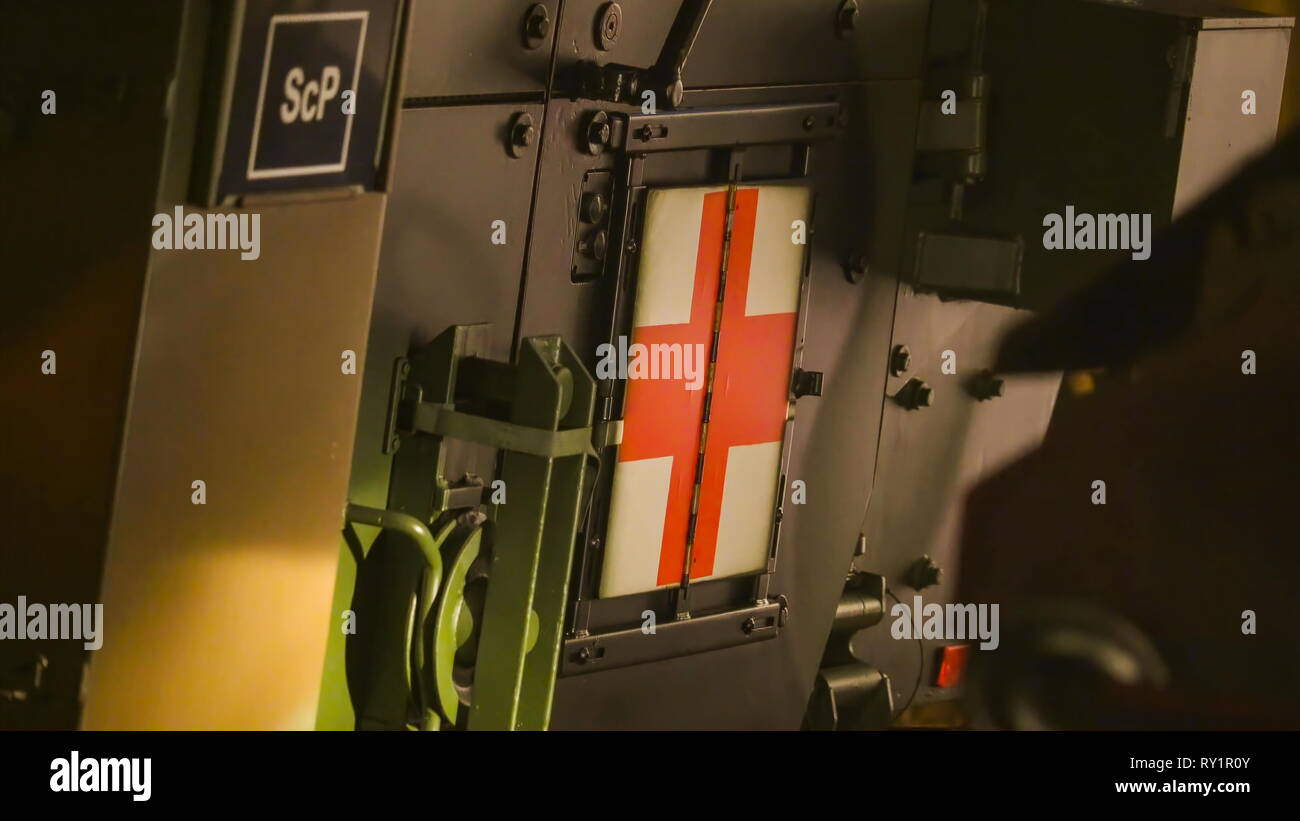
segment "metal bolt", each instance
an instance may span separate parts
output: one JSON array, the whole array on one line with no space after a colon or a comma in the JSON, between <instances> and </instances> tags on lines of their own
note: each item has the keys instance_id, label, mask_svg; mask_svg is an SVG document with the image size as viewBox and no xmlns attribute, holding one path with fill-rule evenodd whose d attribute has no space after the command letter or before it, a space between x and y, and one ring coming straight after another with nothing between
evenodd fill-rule
<instances>
[{"instance_id":1,"label":"metal bolt","mask_svg":"<svg viewBox=\"0 0 1300 821\"><path fill-rule=\"evenodd\" d=\"M986 369L979 372L970 382L969 389L972 396L980 401L989 400L1003 395L1004 385L1004 380L995 376L991 370Z\"/></svg>"},{"instance_id":2,"label":"metal bolt","mask_svg":"<svg viewBox=\"0 0 1300 821\"><path fill-rule=\"evenodd\" d=\"M815 121L813 116L810 115L805 117L802 123L804 130L809 131L813 129L815 125Z\"/></svg>"},{"instance_id":3,"label":"metal bolt","mask_svg":"<svg viewBox=\"0 0 1300 821\"><path fill-rule=\"evenodd\" d=\"M603 51L609 51L617 41L621 28L621 8L618 3L610 2L602 6L597 15L596 32L596 46Z\"/></svg>"},{"instance_id":4,"label":"metal bolt","mask_svg":"<svg viewBox=\"0 0 1300 821\"><path fill-rule=\"evenodd\" d=\"M584 664L590 662L592 655L590 648L584 646L579 651L577 655L579 662Z\"/></svg>"},{"instance_id":5,"label":"metal bolt","mask_svg":"<svg viewBox=\"0 0 1300 821\"><path fill-rule=\"evenodd\" d=\"M511 157L517 158L521 157L524 151L532 145L536 137L536 130L531 116L525 112L520 112L515 115L511 122L509 129L509 136L508 151Z\"/></svg>"},{"instance_id":6,"label":"metal bolt","mask_svg":"<svg viewBox=\"0 0 1300 821\"><path fill-rule=\"evenodd\" d=\"M942 569L927 555L923 555L912 563L906 572L905 580L910 586L919 591L939 583L942 577Z\"/></svg>"},{"instance_id":7,"label":"metal bolt","mask_svg":"<svg viewBox=\"0 0 1300 821\"><path fill-rule=\"evenodd\" d=\"M932 406L933 390L927 383L921 382L916 388L915 403L915 407L919 408Z\"/></svg>"},{"instance_id":8,"label":"metal bolt","mask_svg":"<svg viewBox=\"0 0 1300 821\"><path fill-rule=\"evenodd\" d=\"M684 96L684 85L682 79L679 77L666 86L664 92L664 98L669 108L675 109L681 106Z\"/></svg>"},{"instance_id":9,"label":"metal bolt","mask_svg":"<svg viewBox=\"0 0 1300 821\"><path fill-rule=\"evenodd\" d=\"M911 363L911 357L910 350L904 345L896 345L891 353L890 362L890 371L893 376L900 376L904 373L909 370Z\"/></svg>"},{"instance_id":10,"label":"metal bolt","mask_svg":"<svg viewBox=\"0 0 1300 821\"><path fill-rule=\"evenodd\" d=\"M605 258L608 248L607 233L603 230L599 230L578 241L578 248L579 252L600 262Z\"/></svg>"},{"instance_id":11,"label":"metal bolt","mask_svg":"<svg viewBox=\"0 0 1300 821\"><path fill-rule=\"evenodd\" d=\"M845 270L846 279L851 283L856 284L860 282L865 278L869 265L868 261L865 255L858 253L852 253L846 261Z\"/></svg>"},{"instance_id":12,"label":"metal bolt","mask_svg":"<svg viewBox=\"0 0 1300 821\"><path fill-rule=\"evenodd\" d=\"M756 621L752 617L747 619L742 625L743 632L747 635L751 634L756 629L757 625Z\"/></svg>"},{"instance_id":13,"label":"metal bolt","mask_svg":"<svg viewBox=\"0 0 1300 821\"><path fill-rule=\"evenodd\" d=\"M549 36L551 24L547 7L539 2L530 7L525 20L524 31L524 46L532 51L540 47Z\"/></svg>"},{"instance_id":14,"label":"metal bolt","mask_svg":"<svg viewBox=\"0 0 1300 821\"><path fill-rule=\"evenodd\" d=\"M602 111L597 111L590 114L583 132L586 140L586 151L593 156L600 154L608 144L611 136L611 130L608 113Z\"/></svg>"},{"instance_id":15,"label":"metal bolt","mask_svg":"<svg viewBox=\"0 0 1300 821\"><path fill-rule=\"evenodd\" d=\"M905 346L894 346L893 352L889 354L889 372L899 378L903 374L907 373L907 369L911 368L911 351Z\"/></svg>"},{"instance_id":16,"label":"metal bolt","mask_svg":"<svg viewBox=\"0 0 1300 821\"><path fill-rule=\"evenodd\" d=\"M895 400L906 409L913 410L931 406L933 398L933 389L923 380L913 378L907 382L895 396Z\"/></svg>"},{"instance_id":17,"label":"metal bolt","mask_svg":"<svg viewBox=\"0 0 1300 821\"><path fill-rule=\"evenodd\" d=\"M583 194L580 207L580 218L585 222L593 224L599 223L604 215L605 211L605 207L603 199L599 194L588 192Z\"/></svg>"}]
</instances>

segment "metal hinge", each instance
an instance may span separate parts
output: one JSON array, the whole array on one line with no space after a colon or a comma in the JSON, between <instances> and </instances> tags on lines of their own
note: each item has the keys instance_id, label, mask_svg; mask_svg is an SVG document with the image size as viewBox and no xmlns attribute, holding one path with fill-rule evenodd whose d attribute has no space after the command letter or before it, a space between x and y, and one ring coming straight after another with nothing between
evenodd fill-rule
<instances>
[{"instance_id":1,"label":"metal hinge","mask_svg":"<svg viewBox=\"0 0 1300 821\"><path fill-rule=\"evenodd\" d=\"M930 99L921 101L915 148L919 153L941 155L926 158L927 171L965 183L973 183L984 177L987 161L986 143L987 133L987 95L989 76L984 73L968 73L963 78L960 88L950 90L956 94L956 99Z\"/></svg>"}]
</instances>

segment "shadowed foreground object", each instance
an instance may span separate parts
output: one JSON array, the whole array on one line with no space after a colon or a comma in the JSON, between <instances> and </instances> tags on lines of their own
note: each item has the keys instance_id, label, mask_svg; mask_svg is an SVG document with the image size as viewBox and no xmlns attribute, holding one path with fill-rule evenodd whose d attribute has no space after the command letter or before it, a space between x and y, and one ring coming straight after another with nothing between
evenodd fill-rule
<instances>
[{"instance_id":1,"label":"shadowed foreground object","mask_svg":"<svg viewBox=\"0 0 1300 821\"><path fill-rule=\"evenodd\" d=\"M1148 263L1123 264L1089 289L1011 332L999 354L1001 371L1091 367L1112 369L1092 395L1062 403L1041 448L975 489L968 501L961 591L968 601L998 601L1009 614L1037 599L1059 608L1081 602L1127 622L1148 636L1169 674L1167 687L1119 687L1113 678L1070 677L1074 699L1057 694L1056 716L1070 715L1066 727L1300 728L1300 665L1294 651L1300 608L1294 592L1300 561L1291 533L1298 487L1300 395L1299 279L1300 132L1295 132L1154 240L1160 252ZM1018 649L1009 633L1006 655L986 662L1011 665ZM1096 504L1097 481L1104 482L1104 504Z\"/></svg>"}]
</instances>

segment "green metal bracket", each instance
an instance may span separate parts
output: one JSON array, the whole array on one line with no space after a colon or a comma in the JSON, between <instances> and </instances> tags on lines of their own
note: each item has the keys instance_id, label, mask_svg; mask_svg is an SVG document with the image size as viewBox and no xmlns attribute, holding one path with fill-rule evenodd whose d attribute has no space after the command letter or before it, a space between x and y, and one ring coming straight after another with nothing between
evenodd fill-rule
<instances>
[{"instance_id":1,"label":"green metal bracket","mask_svg":"<svg viewBox=\"0 0 1300 821\"><path fill-rule=\"evenodd\" d=\"M589 454L596 385L574 353L557 336L526 339L519 352L511 423L544 431L581 430L586 440L586 451L554 456L508 450L503 457L502 476L511 494L509 504L497 507L497 536L487 594L469 725L471 729L545 729L549 722L576 533L582 509L582 493ZM538 635L530 650L529 623L531 611L536 611Z\"/></svg>"},{"instance_id":2,"label":"green metal bracket","mask_svg":"<svg viewBox=\"0 0 1300 821\"><path fill-rule=\"evenodd\" d=\"M430 705L449 723L457 723L460 691L450 672L466 647L473 647L468 631L478 638L467 726L471 729L545 729L548 725L562 635L573 553L590 461L597 459L591 443L596 384L574 352L555 335L524 339L515 365L485 359L489 325L454 326L395 365L383 448L394 455L388 518L401 513L418 522L446 521L459 504L478 505L482 495L481 482L449 483L445 476L444 438L496 447L502 453L499 479L505 482L508 502L494 507L490 531L462 527L463 541L453 536L440 541L449 569L447 582L431 612L433 636L416 636L419 649L418 703ZM478 620L464 600L467 581L487 532L492 534L485 596Z\"/></svg>"},{"instance_id":3,"label":"green metal bracket","mask_svg":"<svg viewBox=\"0 0 1300 821\"><path fill-rule=\"evenodd\" d=\"M549 458L584 454L591 450L591 431L589 427L552 431L499 421L456 411L448 406L422 401L415 412L414 428L420 432L488 445L499 449Z\"/></svg>"}]
</instances>

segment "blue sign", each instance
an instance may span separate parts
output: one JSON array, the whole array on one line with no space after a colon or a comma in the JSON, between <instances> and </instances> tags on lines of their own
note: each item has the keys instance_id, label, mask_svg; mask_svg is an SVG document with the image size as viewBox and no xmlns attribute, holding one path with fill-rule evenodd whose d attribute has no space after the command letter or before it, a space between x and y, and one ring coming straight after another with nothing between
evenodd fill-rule
<instances>
[{"instance_id":1,"label":"blue sign","mask_svg":"<svg viewBox=\"0 0 1300 821\"><path fill-rule=\"evenodd\" d=\"M380 187L380 161L388 118L401 6L400 0L255 0L247 3L241 20L231 20L231 35L238 43L226 50L234 58L234 71L224 71L227 87L222 89L221 102L199 127L210 136L225 135L222 145L213 139L212 164L196 189L196 197L205 205L227 204L245 194L356 186L369 191Z\"/></svg>"}]
</instances>

